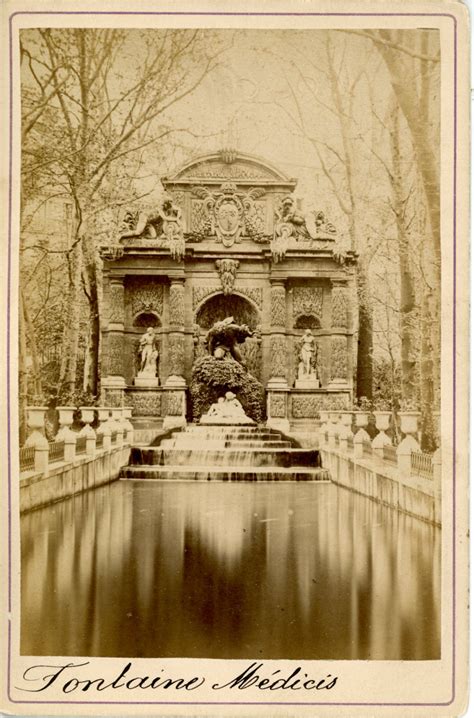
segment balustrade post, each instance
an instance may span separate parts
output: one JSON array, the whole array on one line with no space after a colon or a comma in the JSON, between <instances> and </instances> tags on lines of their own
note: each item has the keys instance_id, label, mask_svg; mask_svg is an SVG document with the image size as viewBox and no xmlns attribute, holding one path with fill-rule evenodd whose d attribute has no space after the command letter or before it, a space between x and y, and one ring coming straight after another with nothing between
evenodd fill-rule
<instances>
[{"instance_id":1,"label":"balustrade post","mask_svg":"<svg viewBox=\"0 0 474 718\"><path fill-rule=\"evenodd\" d=\"M71 427L73 422L74 413L76 409L72 406L58 406L57 409L59 416L59 421L60 427L55 437L55 441L62 441L64 437L68 436L68 432L71 431Z\"/></svg>"},{"instance_id":2,"label":"balustrade post","mask_svg":"<svg viewBox=\"0 0 474 718\"><path fill-rule=\"evenodd\" d=\"M43 406L39 406L35 407L27 407L27 424L31 432L26 441L25 446L30 447L35 446L38 444L43 444L43 439L46 440L44 435L45 413L47 411L47 407Z\"/></svg>"},{"instance_id":3,"label":"balustrade post","mask_svg":"<svg viewBox=\"0 0 474 718\"><path fill-rule=\"evenodd\" d=\"M76 448L77 434L71 430L68 426L64 426L62 431L62 435L60 440L64 441L64 462L73 462L75 458Z\"/></svg>"},{"instance_id":4,"label":"balustrade post","mask_svg":"<svg viewBox=\"0 0 474 718\"><path fill-rule=\"evenodd\" d=\"M341 451L347 452L348 446L348 438L352 436L351 426L352 420L352 411L342 411L341 413L340 420L342 425L342 429L339 435L339 443Z\"/></svg>"},{"instance_id":5,"label":"balustrade post","mask_svg":"<svg viewBox=\"0 0 474 718\"><path fill-rule=\"evenodd\" d=\"M411 435L407 435L402 441L397 448L397 461L398 469L404 474L408 476L411 474L411 456L412 452L420 451L420 447L416 439Z\"/></svg>"},{"instance_id":6,"label":"balustrade post","mask_svg":"<svg viewBox=\"0 0 474 718\"><path fill-rule=\"evenodd\" d=\"M339 416L339 412L330 412L330 423L328 429L328 446L332 448L336 447L335 446L336 426Z\"/></svg>"},{"instance_id":7,"label":"balustrade post","mask_svg":"<svg viewBox=\"0 0 474 718\"><path fill-rule=\"evenodd\" d=\"M49 472L49 444L47 440L44 436L40 435L40 438L37 438L34 447L35 452L34 455L34 462L35 472L39 472L43 474L43 476L47 476Z\"/></svg>"},{"instance_id":8,"label":"balustrade post","mask_svg":"<svg viewBox=\"0 0 474 718\"><path fill-rule=\"evenodd\" d=\"M372 442L372 449L377 457L383 460L383 448L387 445L391 445L391 441L389 437L385 432L389 429L391 413L391 411L373 411L376 422L376 427L379 432Z\"/></svg>"},{"instance_id":9,"label":"balustrade post","mask_svg":"<svg viewBox=\"0 0 474 718\"><path fill-rule=\"evenodd\" d=\"M129 445L133 444L134 436L134 429L133 425L130 420L132 416L132 407L123 407L123 417L124 427L126 431L126 440Z\"/></svg>"},{"instance_id":10,"label":"balustrade post","mask_svg":"<svg viewBox=\"0 0 474 718\"><path fill-rule=\"evenodd\" d=\"M116 431L116 443L117 447L121 447L123 444L124 434L124 430L121 419L122 419L122 409L118 407L114 407L112 410L112 419L114 426L113 430Z\"/></svg>"}]
</instances>

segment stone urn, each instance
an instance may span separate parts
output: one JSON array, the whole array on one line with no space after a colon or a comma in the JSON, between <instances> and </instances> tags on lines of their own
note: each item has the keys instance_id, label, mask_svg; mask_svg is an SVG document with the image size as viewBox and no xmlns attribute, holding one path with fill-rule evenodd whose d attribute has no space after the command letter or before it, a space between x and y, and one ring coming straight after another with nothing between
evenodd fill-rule
<instances>
[{"instance_id":1,"label":"stone urn","mask_svg":"<svg viewBox=\"0 0 474 718\"><path fill-rule=\"evenodd\" d=\"M368 425L369 421L369 416L370 412L366 411L361 411L359 410L354 412L355 418L355 424L357 428L357 429L364 428Z\"/></svg>"},{"instance_id":2,"label":"stone urn","mask_svg":"<svg viewBox=\"0 0 474 718\"><path fill-rule=\"evenodd\" d=\"M70 406L58 406L57 409L59 416L59 423L60 427L56 435L55 440L58 441L64 440L70 435L71 431L71 427L73 423L74 419L74 413L77 408Z\"/></svg>"},{"instance_id":3,"label":"stone urn","mask_svg":"<svg viewBox=\"0 0 474 718\"><path fill-rule=\"evenodd\" d=\"M400 428L402 433L406 435L416 435L418 428L418 422L422 412L414 411L400 411L398 415L400 419Z\"/></svg>"},{"instance_id":4,"label":"stone urn","mask_svg":"<svg viewBox=\"0 0 474 718\"><path fill-rule=\"evenodd\" d=\"M49 407L43 406L37 406L35 407L28 407L27 412L28 412L27 423L29 428L33 430L38 430L42 431L44 428L45 414Z\"/></svg>"},{"instance_id":5,"label":"stone urn","mask_svg":"<svg viewBox=\"0 0 474 718\"><path fill-rule=\"evenodd\" d=\"M59 416L59 421L60 427L70 427L73 423L74 418L75 407L69 406L58 406L57 409Z\"/></svg>"},{"instance_id":6,"label":"stone urn","mask_svg":"<svg viewBox=\"0 0 474 718\"><path fill-rule=\"evenodd\" d=\"M94 420L94 413L95 409L92 407L80 407L81 415L81 420L86 424L91 424Z\"/></svg>"},{"instance_id":7,"label":"stone urn","mask_svg":"<svg viewBox=\"0 0 474 718\"><path fill-rule=\"evenodd\" d=\"M109 420L109 416L110 410L108 407L99 407L98 410L98 419L101 425Z\"/></svg>"},{"instance_id":8,"label":"stone urn","mask_svg":"<svg viewBox=\"0 0 474 718\"><path fill-rule=\"evenodd\" d=\"M390 411L374 411L373 413L375 417L375 421L376 427L380 432L385 432L389 429L390 423L390 419L392 412Z\"/></svg>"}]
</instances>

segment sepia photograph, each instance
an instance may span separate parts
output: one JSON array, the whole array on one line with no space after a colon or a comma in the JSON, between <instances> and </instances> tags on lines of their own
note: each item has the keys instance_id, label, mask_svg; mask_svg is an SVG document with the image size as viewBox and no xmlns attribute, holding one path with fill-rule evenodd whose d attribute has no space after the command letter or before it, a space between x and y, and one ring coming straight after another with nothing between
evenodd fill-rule
<instances>
[{"instance_id":1,"label":"sepia photograph","mask_svg":"<svg viewBox=\"0 0 474 718\"><path fill-rule=\"evenodd\" d=\"M94 659L119 659L111 677L131 684L182 681L187 659L240 660L212 689L281 688L316 689L335 701L338 661L436 666L450 652L443 631L446 525L452 493L442 426L449 423L453 375L442 371L451 340L445 313L453 254L442 226L442 155L446 151L444 62L443 29L422 15L403 25L385 21L310 25L194 22L190 17L131 20L62 18L52 12L17 30L18 223L17 340L12 377L17 424L13 424L18 564L18 653L24 667L14 687L44 699L50 687L84 701L92 691ZM154 659L155 674L138 671L139 659Z\"/></svg>"}]
</instances>

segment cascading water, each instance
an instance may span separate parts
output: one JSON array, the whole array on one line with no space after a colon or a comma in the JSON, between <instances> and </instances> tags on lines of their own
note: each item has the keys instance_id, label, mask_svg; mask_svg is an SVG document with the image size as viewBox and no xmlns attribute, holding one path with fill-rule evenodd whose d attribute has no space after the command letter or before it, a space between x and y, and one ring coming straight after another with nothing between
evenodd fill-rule
<instances>
[{"instance_id":1,"label":"cascading water","mask_svg":"<svg viewBox=\"0 0 474 718\"><path fill-rule=\"evenodd\" d=\"M321 467L320 455L318 450L302 449L295 440L286 437L277 430L255 426L232 426L227 424L222 426L190 425L167 436L153 446L132 448L130 464L122 470L121 479L151 479L269 481L289 480L322 481L329 480L329 473Z\"/></svg>"}]
</instances>

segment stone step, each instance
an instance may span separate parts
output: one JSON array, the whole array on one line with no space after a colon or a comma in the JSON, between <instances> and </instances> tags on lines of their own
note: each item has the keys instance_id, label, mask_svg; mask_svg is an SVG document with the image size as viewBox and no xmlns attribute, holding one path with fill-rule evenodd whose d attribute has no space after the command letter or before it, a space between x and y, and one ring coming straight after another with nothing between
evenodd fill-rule
<instances>
[{"instance_id":1,"label":"stone step","mask_svg":"<svg viewBox=\"0 0 474 718\"><path fill-rule=\"evenodd\" d=\"M218 466L223 467L234 466L251 467L268 466L289 468L295 466L302 467L319 468L321 463L319 450L264 448L245 449L233 448L223 448L208 450L202 450L182 448L147 448L131 447L130 465L181 466L188 464L198 466L207 466L211 470Z\"/></svg>"},{"instance_id":2,"label":"stone step","mask_svg":"<svg viewBox=\"0 0 474 718\"><path fill-rule=\"evenodd\" d=\"M236 427L222 426L193 426L186 427L185 431L173 432L173 435L189 435L198 436L221 437L226 435L231 436L244 436L267 437L277 437L281 436L279 431L267 428L235 426Z\"/></svg>"},{"instance_id":3,"label":"stone step","mask_svg":"<svg viewBox=\"0 0 474 718\"><path fill-rule=\"evenodd\" d=\"M204 451L205 450L209 451L227 448L245 449L262 448L291 448L292 445L290 441L276 440L264 440L230 439L200 439L183 435L181 438L165 439L159 444L159 448L163 448L170 449L170 448L187 450L192 449Z\"/></svg>"},{"instance_id":4,"label":"stone step","mask_svg":"<svg viewBox=\"0 0 474 718\"><path fill-rule=\"evenodd\" d=\"M228 466L220 468L213 468L189 465L185 466L130 466L122 468L120 476L121 480L194 481L241 481L245 482L266 481L297 481L330 482L330 477L328 470L321 468L284 468L250 467L246 469L239 466Z\"/></svg>"}]
</instances>

